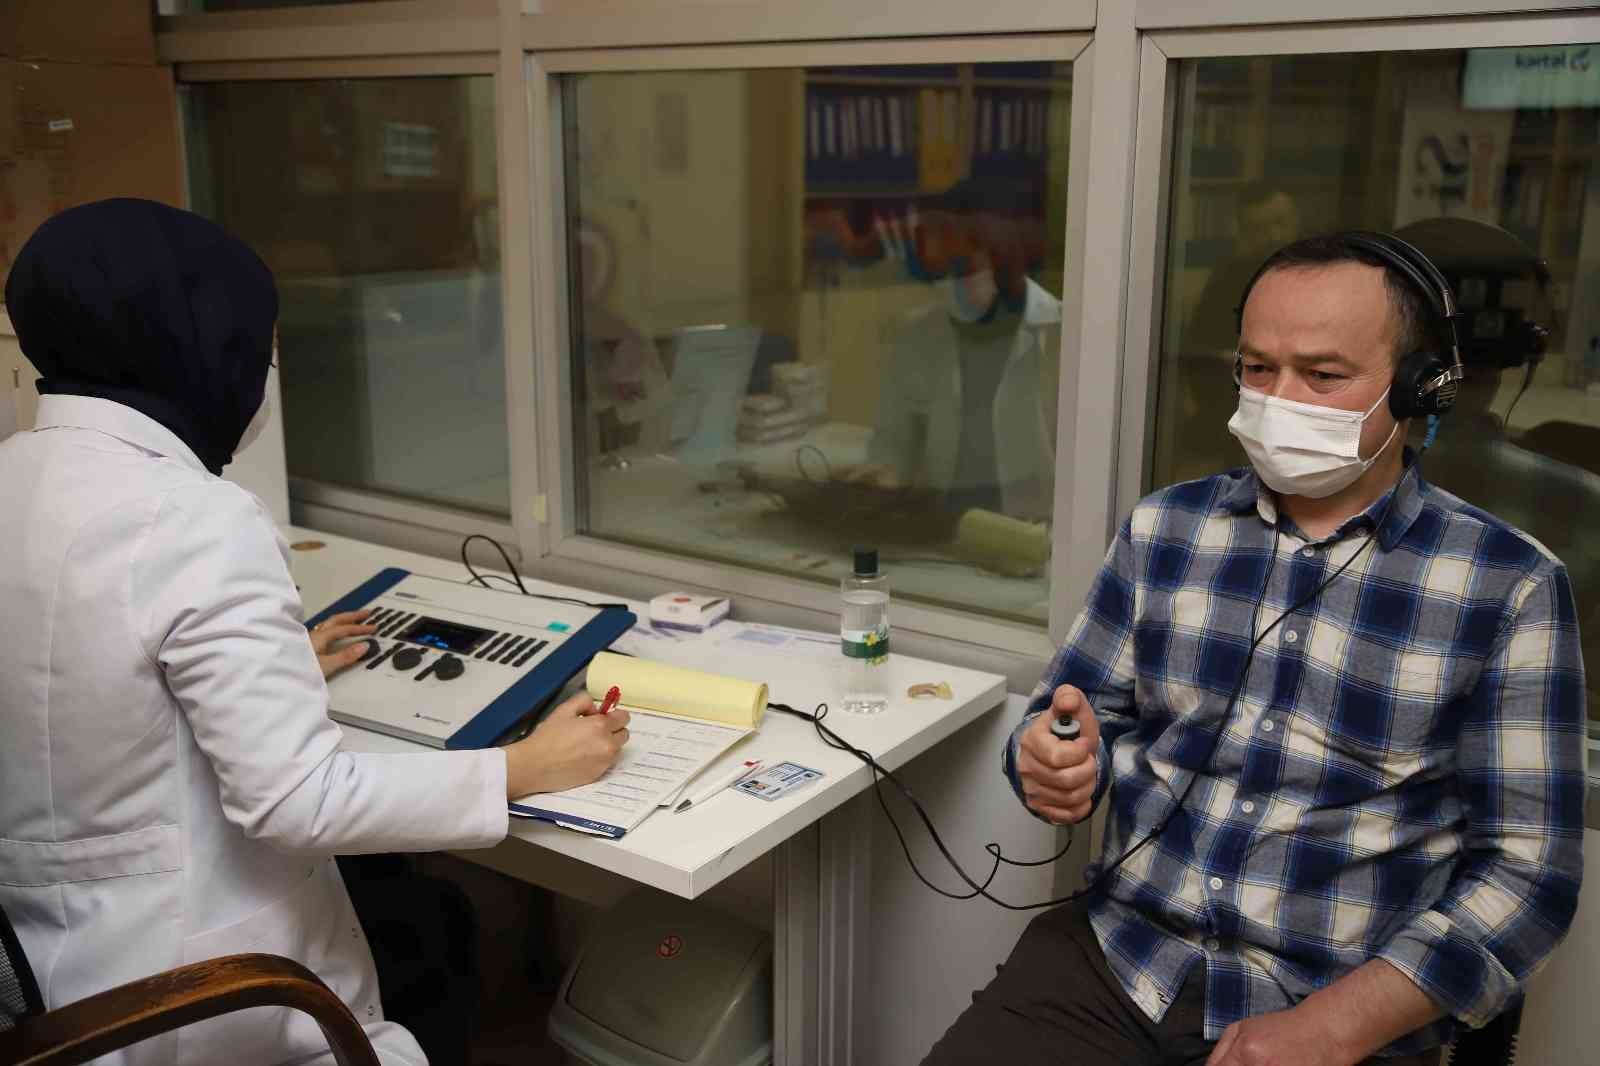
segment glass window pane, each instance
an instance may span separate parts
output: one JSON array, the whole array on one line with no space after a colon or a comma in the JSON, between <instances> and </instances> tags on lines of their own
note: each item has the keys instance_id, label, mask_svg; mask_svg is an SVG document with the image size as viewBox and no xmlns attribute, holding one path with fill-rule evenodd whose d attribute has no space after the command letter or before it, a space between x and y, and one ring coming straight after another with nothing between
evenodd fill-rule
<instances>
[{"instance_id":1,"label":"glass window pane","mask_svg":"<svg viewBox=\"0 0 1600 1066\"><path fill-rule=\"evenodd\" d=\"M295 477L372 489L499 514L509 513L509 474L503 355L497 182L492 77L461 77L193 84L186 87L186 120L191 192L194 206L254 246L275 273L280 296L279 348L288 470Z\"/></svg>"},{"instance_id":2,"label":"glass window pane","mask_svg":"<svg viewBox=\"0 0 1600 1066\"><path fill-rule=\"evenodd\" d=\"M1446 216L1502 227L1527 260L1544 257L1550 280L1542 283L1531 268L1500 278L1434 254L1454 285L1472 340L1464 352L1468 380L1422 461L1423 476L1537 537L1564 561L1573 579L1588 662L1591 718L1600 720L1600 546L1592 531L1600 517L1600 166L1600 67L1588 63L1592 45L1194 60L1177 64L1180 87L1157 413L1153 429L1151 488L1212 473L1247 462L1225 426L1236 404L1231 369L1241 291L1266 254L1297 236L1349 228L1393 231L1423 219ZM1546 356L1532 366L1505 341L1527 319L1549 327Z\"/></svg>"},{"instance_id":3,"label":"glass window pane","mask_svg":"<svg viewBox=\"0 0 1600 1066\"><path fill-rule=\"evenodd\" d=\"M1046 621L1071 86L1071 64L1051 62L596 74L568 76L562 84L565 131L580 530L594 536L833 583L845 572L853 545L877 545L897 595L1039 623Z\"/></svg>"}]
</instances>

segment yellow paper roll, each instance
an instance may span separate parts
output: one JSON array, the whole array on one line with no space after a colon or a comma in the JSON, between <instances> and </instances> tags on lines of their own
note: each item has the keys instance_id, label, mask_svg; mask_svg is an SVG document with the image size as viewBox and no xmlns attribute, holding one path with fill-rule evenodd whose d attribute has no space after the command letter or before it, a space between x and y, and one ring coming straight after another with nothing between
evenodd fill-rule
<instances>
[{"instance_id":1,"label":"yellow paper roll","mask_svg":"<svg viewBox=\"0 0 1600 1066\"><path fill-rule=\"evenodd\" d=\"M1031 523L983 509L973 508L963 513L957 525L955 544L956 554L985 569L1011 576L1030 576L1042 570L1050 555L1050 541L1047 527L1042 523Z\"/></svg>"},{"instance_id":2,"label":"yellow paper roll","mask_svg":"<svg viewBox=\"0 0 1600 1066\"><path fill-rule=\"evenodd\" d=\"M620 689L620 706L722 723L752 729L758 725L766 708L768 689L764 684L601 651L592 659L586 678L586 691L598 703L611 686Z\"/></svg>"}]
</instances>

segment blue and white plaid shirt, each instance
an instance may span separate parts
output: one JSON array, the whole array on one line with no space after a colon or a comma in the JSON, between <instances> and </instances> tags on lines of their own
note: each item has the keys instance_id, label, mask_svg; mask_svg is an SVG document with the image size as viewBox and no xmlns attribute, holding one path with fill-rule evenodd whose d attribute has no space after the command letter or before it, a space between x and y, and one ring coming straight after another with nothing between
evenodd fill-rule
<instances>
[{"instance_id":1,"label":"blue and white plaid shirt","mask_svg":"<svg viewBox=\"0 0 1600 1066\"><path fill-rule=\"evenodd\" d=\"M1376 957L1393 964L1454 1018L1477 1027L1499 1012L1557 944L1574 915L1581 875L1585 762L1585 687L1571 590L1561 562L1505 523L1422 481L1411 457L1396 490L1325 538L1309 543L1286 518L1275 541L1276 502L1249 469L1178 485L1141 500L1115 540L1083 610L1033 696L1028 719L1046 708L1058 684L1080 687L1095 709L1101 730L1096 802L1112 787L1102 865L1149 835L1198 772L1192 793L1164 832L1115 871L1090 903L1091 919L1111 969L1149 1018L1160 1020L1194 964L1205 963L1207 1038L1239 1019L1287 1007ZM1256 634L1358 552L1360 557L1307 606L1279 622L1260 644L1232 712L1226 707ZM1420 1051L1448 1040L1452 1022L1442 1020L1390 1046L1391 1055ZM1024 720L1006 754L1006 773L1021 796L1014 755ZM1380 518L1376 545L1362 552Z\"/></svg>"}]
</instances>

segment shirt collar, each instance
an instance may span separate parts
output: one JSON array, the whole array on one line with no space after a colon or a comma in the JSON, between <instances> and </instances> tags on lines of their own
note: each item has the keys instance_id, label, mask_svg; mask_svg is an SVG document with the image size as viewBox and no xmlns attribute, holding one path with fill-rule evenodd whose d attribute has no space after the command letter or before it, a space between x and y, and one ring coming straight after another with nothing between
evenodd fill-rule
<instances>
[{"instance_id":1,"label":"shirt collar","mask_svg":"<svg viewBox=\"0 0 1600 1066\"><path fill-rule=\"evenodd\" d=\"M1419 475L1416 452L1407 447L1403 453L1404 473L1394 488L1381 496L1362 512L1346 520L1327 540L1338 541L1357 528L1375 528L1381 515L1384 524L1378 531L1379 541L1384 550L1392 550L1410 529L1422 512L1424 488ZM1253 509L1270 526L1278 521L1278 506L1275 494L1262 483L1253 469L1248 467L1225 474L1226 482L1217 498L1216 509L1223 513L1242 515Z\"/></svg>"},{"instance_id":2,"label":"shirt collar","mask_svg":"<svg viewBox=\"0 0 1600 1066\"><path fill-rule=\"evenodd\" d=\"M1025 300L1023 314L1025 325L1035 327L1059 324L1061 320L1061 303L1046 290L1029 278L1024 278L1025 288Z\"/></svg>"},{"instance_id":3,"label":"shirt collar","mask_svg":"<svg viewBox=\"0 0 1600 1066\"><path fill-rule=\"evenodd\" d=\"M169 430L153 419L125 405L106 399L76 395L52 393L41 395L34 429L71 428L83 429L102 433L149 452L176 460L202 473L207 473L206 468L193 451Z\"/></svg>"}]
</instances>

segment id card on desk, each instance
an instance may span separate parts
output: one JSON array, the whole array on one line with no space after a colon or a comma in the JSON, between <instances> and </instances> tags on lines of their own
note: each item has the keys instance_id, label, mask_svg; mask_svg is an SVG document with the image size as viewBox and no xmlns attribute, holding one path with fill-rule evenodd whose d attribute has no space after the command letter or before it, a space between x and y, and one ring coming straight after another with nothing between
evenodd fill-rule
<instances>
[{"instance_id":1,"label":"id card on desk","mask_svg":"<svg viewBox=\"0 0 1600 1066\"><path fill-rule=\"evenodd\" d=\"M783 762L759 772L736 783L733 787L738 791L770 801L778 798L824 776L821 772L790 762Z\"/></svg>"}]
</instances>

